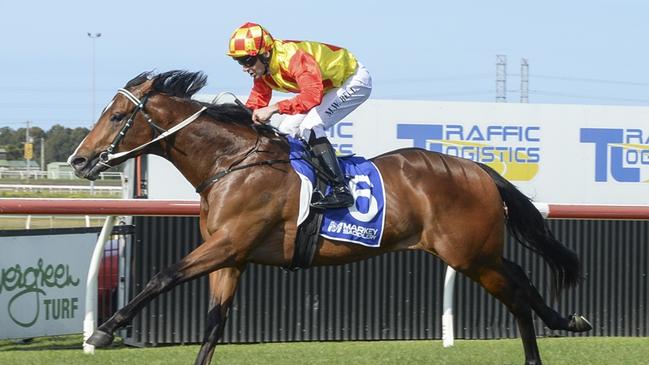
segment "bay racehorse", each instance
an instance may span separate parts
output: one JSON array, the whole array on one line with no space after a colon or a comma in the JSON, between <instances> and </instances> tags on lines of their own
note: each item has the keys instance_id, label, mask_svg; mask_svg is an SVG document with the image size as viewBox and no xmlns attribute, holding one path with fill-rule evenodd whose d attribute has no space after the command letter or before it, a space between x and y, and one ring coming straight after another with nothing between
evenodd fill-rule
<instances>
[{"instance_id":1,"label":"bay racehorse","mask_svg":"<svg viewBox=\"0 0 649 365\"><path fill-rule=\"evenodd\" d=\"M171 71L159 74L143 73L128 82L109 103L90 132L68 160L79 177L95 179L101 171L142 153L156 154L169 160L194 187L206 186L200 194L200 229L204 242L180 261L156 274L140 293L98 328L86 342L99 347L111 344L115 330L128 324L138 312L155 297L181 283L209 274L211 300L205 336L195 363L208 365L220 336L240 278L248 263L288 267L292 258L296 238L300 180L288 163L289 146L285 137L254 125L247 110L236 104L211 105L192 100L191 96L206 84L206 76L199 72ZM533 310L550 329L580 332L591 329L591 325L580 315L563 316L547 305L519 265L503 257L504 231L506 226L516 240L544 258L553 273L553 294L577 284L581 277L580 261L576 254L554 238L543 218L528 198L488 166L468 160L415 148L405 148L372 158L384 178L387 209L380 248L373 248L320 238L313 264L317 266L343 264L398 250L422 250L436 256L483 287L506 306L516 319L523 344L526 364L541 364L532 317Z\"/></svg>"}]
</instances>

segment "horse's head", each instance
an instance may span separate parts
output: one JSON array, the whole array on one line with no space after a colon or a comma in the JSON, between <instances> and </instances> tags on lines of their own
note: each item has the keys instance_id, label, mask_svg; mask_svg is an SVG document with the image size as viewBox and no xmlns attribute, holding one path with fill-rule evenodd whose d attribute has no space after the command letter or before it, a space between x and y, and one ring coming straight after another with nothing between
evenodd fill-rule
<instances>
[{"instance_id":1,"label":"horse's head","mask_svg":"<svg viewBox=\"0 0 649 365\"><path fill-rule=\"evenodd\" d=\"M171 71L156 75L146 71L129 81L124 88L120 89L103 111L90 132L68 159L68 163L73 167L77 176L91 180L96 179L99 173L130 158L146 152L149 142L169 128L171 123L178 119L172 114L178 110L172 111L167 104L171 95L187 99L206 84L206 76L200 72L194 73L183 71Z\"/></svg>"}]
</instances>

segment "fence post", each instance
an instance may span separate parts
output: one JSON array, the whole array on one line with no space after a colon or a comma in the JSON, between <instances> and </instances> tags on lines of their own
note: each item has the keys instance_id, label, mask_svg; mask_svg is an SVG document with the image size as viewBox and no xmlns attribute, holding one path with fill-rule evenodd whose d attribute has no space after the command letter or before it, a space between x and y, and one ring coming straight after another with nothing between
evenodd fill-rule
<instances>
[{"instance_id":1,"label":"fence post","mask_svg":"<svg viewBox=\"0 0 649 365\"><path fill-rule=\"evenodd\" d=\"M105 244L108 239L110 239L115 220L115 216L107 216L100 234L97 241L92 255L87 277L85 305L85 313L83 325L83 340L84 338L83 349L84 353L89 354L94 354L95 346L86 343L86 340L91 336L94 331L96 326L96 322L98 287L98 274Z\"/></svg>"},{"instance_id":2,"label":"fence post","mask_svg":"<svg viewBox=\"0 0 649 365\"><path fill-rule=\"evenodd\" d=\"M456 272L452 267L447 266L444 285L443 298L442 332L443 347L452 347L454 343L453 313L452 309L453 305L454 287Z\"/></svg>"}]
</instances>

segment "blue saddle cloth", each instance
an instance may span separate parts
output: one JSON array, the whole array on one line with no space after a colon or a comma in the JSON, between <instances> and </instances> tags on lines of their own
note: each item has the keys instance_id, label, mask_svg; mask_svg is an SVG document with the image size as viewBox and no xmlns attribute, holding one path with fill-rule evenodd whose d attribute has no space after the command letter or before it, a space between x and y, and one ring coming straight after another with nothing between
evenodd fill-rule
<instances>
[{"instance_id":1,"label":"blue saddle cloth","mask_svg":"<svg viewBox=\"0 0 649 365\"><path fill-rule=\"evenodd\" d=\"M320 235L330 239L355 243L371 247L379 247L383 231L385 212L385 201L383 181L380 172L372 162L361 157L353 156L338 157L341 166L349 180L348 186L355 200L355 204L347 208L329 209L325 211L322 226L320 230ZM296 172L311 182L311 186L315 186L315 172L309 164L300 158L307 154L303 141L289 137L291 164ZM300 201L301 207L308 207L310 202Z\"/></svg>"}]
</instances>

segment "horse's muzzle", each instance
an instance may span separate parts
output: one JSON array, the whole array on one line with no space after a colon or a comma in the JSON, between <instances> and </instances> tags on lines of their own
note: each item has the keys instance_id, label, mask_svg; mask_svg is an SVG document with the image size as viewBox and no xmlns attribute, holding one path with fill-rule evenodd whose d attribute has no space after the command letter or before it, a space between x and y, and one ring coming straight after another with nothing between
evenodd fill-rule
<instances>
[{"instance_id":1,"label":"horse's muzzle","mask_svg":"<svg viewBox=\"0 0 649 365\"><path fill-rule=\"evenodd\" d=\"M72 167L76 176L80 178L89 179L87 180L95 181L101 172L108 168L102 164L99 164L99 156L92 159L89 159L83 156L79 155L73 155L68 158L68 162Z\"/></svg>"}]
</instances>

